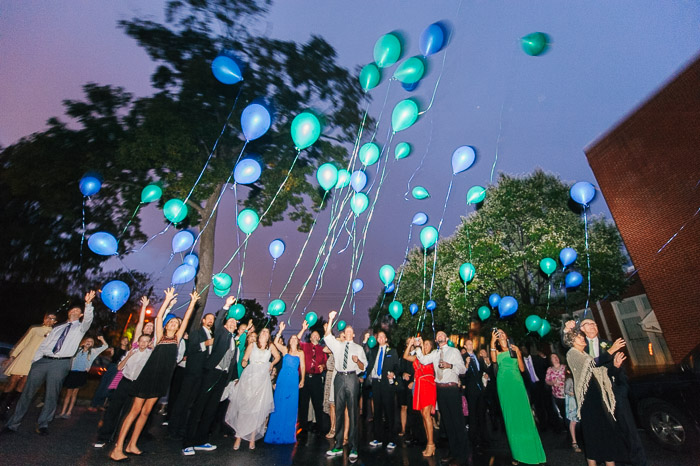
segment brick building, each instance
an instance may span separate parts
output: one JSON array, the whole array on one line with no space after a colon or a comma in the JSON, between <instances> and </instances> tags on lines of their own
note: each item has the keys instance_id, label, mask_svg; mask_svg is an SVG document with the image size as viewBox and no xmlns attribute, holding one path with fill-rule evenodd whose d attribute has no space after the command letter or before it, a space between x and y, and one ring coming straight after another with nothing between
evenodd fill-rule
<instances>
[{"instance_id":1,"label":"brick building","mask_svg":"<svg viewBox=\"0 0 700 466\"><path fill-rule=\"evenodd\" d=\"M677 363L700 342L700 83L700 58L697 58L651 98L600 139L585 149L588 160L633 262L644 290L632 291L628 297L638 296L637 305L641 314L646 305L649 315L638 324L648 329L660 327L672 360ZM599 315L608 313L599 308Z\"/></svg>"}]
</instances>

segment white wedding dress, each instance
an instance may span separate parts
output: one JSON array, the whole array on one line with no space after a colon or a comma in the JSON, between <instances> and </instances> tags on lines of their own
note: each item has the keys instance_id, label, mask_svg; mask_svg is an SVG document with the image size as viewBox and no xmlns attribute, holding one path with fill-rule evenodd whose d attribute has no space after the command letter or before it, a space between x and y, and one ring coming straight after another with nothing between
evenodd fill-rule
<instances>
[{"instance_id":1,"label":"white wedding dress","mask_svg":"<svg viewBox=\"0 0 700 466\"><path fill-rule=\"evenodd\" d=\"M248 362L239 380L234 386L229 397L230 402L224 420L235 430L236 436L247 441L258 440L264 436L267 428L267 420L269 415L274 409L274 402L270 372L271 353L269 349L261 350L255 342Z\"/></svg>"}]
</instances>

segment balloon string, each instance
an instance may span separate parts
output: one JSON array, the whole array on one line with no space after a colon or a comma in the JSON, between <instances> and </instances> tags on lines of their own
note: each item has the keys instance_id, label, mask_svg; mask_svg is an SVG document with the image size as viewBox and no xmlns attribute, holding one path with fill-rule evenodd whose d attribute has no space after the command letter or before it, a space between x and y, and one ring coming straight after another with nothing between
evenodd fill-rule
<instances>
[{"instance_id":1,"label":"balloon string","mask_svg":"<svg viewBox=\"0 0 700 466\"><path fill-rule=\"evenodd\" d=\"M85 238L85 197L83 197L82 202L82 220L81 235L81 239L79 255L79 272L82 276L83 251L83 247Z\"/></svg>"},{"instance_id":2,"label":"balloon string","mask_svg":"<svg viewBox=\"0 0 700 466\"><path fill-rule=\"evenodd\" d=\"M499 120L499 129L497 137L494 163L493 163L490 176L490 183L493 184L493 177L498 158L498 153L501 139L503 124L503 114L506 101L510 99L512 92L513 85L512 85L518 70L520 62L514 59L516 54L517 48L513 48L512 56L510 61L511 65L510 67L511 73L507 81L507 86L503 101L501 106ZM516 61L516 66L513 66L513 61Z\"/></svg>"},{"instance_id":3,"label":"balloon string","mask_svg":"<svg viewBox=\"0 0 700 466\"><path fill-rule=\"evenodd\" d=\"M382 314L383 304L386 297L386 289L382 289L382 297L379 308L375 316L375 318L371 326L372 327L374 327L379 318L380 315Z\"/></svg>"},{"instance_id":4,"label":"balloon string","mask_svg":"<svg viewBox=\"0 0 700 466\"><path fill-rule=\"evenodd\" d=\"M591 272L590 265L589 242L588 231L587 216L586 211L588 206L584 206L584 210L583 215L584 215L585 237L585 243L587 263L587 277L588 285L586 305L585 307L584 314L588 311L589 304L591 291Z\"/></svg>"},{"instance_id":5,"label":"balloon string","mask_svg":"<svg viewBox=\"0 0 700 466\"><path fill-rule=\"evenodd\" d=\"M271 299L271 291L273 280L274 275L274 271L276 266L277 259L273 258L273 265L271 270L269 286L268 293L268 301L267 299L268 304L270 303Z\"/></svg>"},{"instance_id":6,"label":"balloon string","mask_svg":"<svg viewBox=\"0 0 700 466\"><path fill-rule=\"evenodd\" d=\"M468 219L465 219L465 228L467 237L468 247L469 260L470 264L472 260L472 249L470 240L470 236L468 224Z\"/></svg>"},{"instance_id":7,"label":"balloon string","mask_svg":"<svg viewBox=\"0 0 700 466\"><path fill-rule=\"evenodd\" d=\"M420 116L430 110L434 102L437 91L444 71L447 54L447 50L446 48L443 54L443 58L440 72L437 79L432 95L431 100L427 108L417 114ZM451 30L446 42L447 44L450 40L451 34Z\"/></svg>"},{"instance_id":8,"label":"balloon string","mask_svg":"<svg viewBox=\"0 0 700 466\"><path fill-rule=\"evenodd\" d=\"M236 296L240 299L242 291L242 287L245 265L245 259L247 251L247 247L248 243L246 240L243 250L243 251L240 257L242 257L240 273L239 282L238 288ZM250 236L249 234L246 236Z\"/></svg>"},{"instance_id":9,"label":"balloon string","mask_svg":"<svg viewBox=\"0 0 700 466\"><path fill-rule=\"evenodd\" d=\"M552 278L550 274L549 279L548 286L547 305L546 312L546 316L547 318L549 314L548 313L550 305L550 301L552 284Z\"/></svg>"},{"instance_id":10,"label":"balloon string","mask_svg":"<svg viewBox=\"0 0 700 466\"><path fill-rule=\"evenodd\" d=\"M135 283L137 282L136 278L134 276L128 266L126 266L122 260L118 255L115 255L117 259L124 268L125 269L127 273L133 281Z\"/></svg>"},{"instance_id":11,"label":"balloon string","mask_svg":"<svg viewBox=\"0 0 700 466\"><path fill-rule=\"evenodd\" d=\"M129 220L119 236L118 235L117 242L118 245L122 237L125 233L135 217L139 211L140 208L143 203L144 202L140 202Z\"/></svg>"},{"instance_id":12,"label":"balloon string","mask_svg":"<svg viewBox=\"0 0 700 466\"><path fill-rule=\"evenodd\" d=\"M234 193L234 210L236 221L238 218L239 212L238 207L237 184L238 183L234 183L233 187ZM236 247L240 249L240 228L236 228ZM238 258L239 266L239 273L242 268L241 257L239 254Z\"/></svg>"},{"instance_id":13,"label":"balloon string","mask_svg":"<svg viewBox=\"0 0 700 466\"><path fill-rule=\"evenodd\" d=\"M423 250L424 254L423 275L423 289L421 305L421 309L422 313L421 318L419 318L419 324L421 327L421 333L423 328L421 324L421 320L425 321L425 314L427 310L425 304L426 279L427 269L427 252L425 248ZM418 326L417 331L418 333Z\"/></svg>"},{"instance_id":14,"label":"balloon string","mask_svg":"<svg viewBox=\"0 0 700 466\"><path fill-rule=\"evenodd\" d=\"M407 262L410 249L410 243L412 235L413 223L412 221L409 228L409 231L407 243L403 261L401 267L398 280L397 279L396 291L394 295L395 300L398 300L399 289L405 266L406 262Z\"/></svg>"},{"instance_id":15,"label":"balloon string","mask_svg":"<svg viewBox=\"0 0 700 466\"><path fill-rule=\"evenodd\" d=\"M387 89L385 95L384 101L380 110L376 125L373 133L370 139L370 142L374 141L380 125L383 113L385 109L388 99L389 93L391 86L393 80L389 79L388 82Z\"/></svg>"},{"instance_id":16,"label":"balloon string","mask_svg":"<svg viewBox=\"0 0 700 466\"><path fill-rule=\"evenodd\" d=\"M419 165L414 171L409 179L407 183L407 190L404 194L404 200L408 201L408 195L411 190L411 183L415 176L420 171L429 152L431 145L433 136L433 132L434 126L432 118L430 121L430 130L428 142L427 146Z\"/></svg>"},{"instance_id":17,"label":"balloon string","mask_svg":"<svg viewBox=\"0 0 700 466\"><path fill-rule=\"evenodd\" d=\"M354 252L356 249L356 235L353 235L353 253L351 257L351 264L348 283L347 284L345 295L343 302L342 302L339 310L338 315L341 315L344 308L345 301L349 292L350 292L353 279L356 275L355 274L355 263L356 255ZM358 217L356 215L353 221L356 222Z\"/></svg>"},{"instance_id":18,"label":"balloon string","mask_svg":"<svg viewBox=\"0 0 700 466\"><path fill-rule=\"evenodd\" d=\"M430 297L432 300L432 295L434 284L436 271L437 259L437 253L440 235L441 229L443 223L447 205L449 200L454 179L454 173L450 180L443 208L442 215L438 224L438 239L435 244L434 251L434 257L432 273L430 288ZM466 297L466 287L465 289L465 299Z\"/></svg>"}]
</instances>

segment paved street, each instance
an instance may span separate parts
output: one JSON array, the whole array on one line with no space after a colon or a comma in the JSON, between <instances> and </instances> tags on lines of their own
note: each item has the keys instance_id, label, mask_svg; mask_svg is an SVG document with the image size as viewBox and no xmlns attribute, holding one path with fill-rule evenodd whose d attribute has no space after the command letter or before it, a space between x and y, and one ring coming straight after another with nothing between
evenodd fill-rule
<instances>
[{"instance_id":1,"label":"paved street","mask_svg":"<svg viewBox=\"0 0 700 466\"><path fill-rule=\"evenodd\" d=\"M130 464L150 466L180 464L213 465L315 465L332 466L349 464L347 456L329 459L324 455L331 442L320 436L312 434L297 445L273 446L258 442L256 451L248 451L245 441L240 451L232 451L233 439L221 436L211 440L220 447L212 453L200 452L191 457L183 457L180 453L180 442L166 438L165 429L160 426L160 415L151 430L153 439L142 439L140 446L147 454L142 458L132 457ZM76 407L72 419L52 421L49 436L43 437L33 433L33 424L38 414L36 409L31 409L18 433L0 435L0 465L100 465L108 463L107 450L97 450L92 447L100 413L91 413L82 407ZM362 435L362 445L357 465L439 465L439 454L446 452L447 441L443 439L439 443L437 456L427 459L421 456L422 447L399 445L392 454L382 449L371 449L368 445L365 424ZM644 433L642 437L651 466L697 466L700 462L700 449L684 453L669 452L659 447ZM586 464L583 455L574 453L564 442L564 434L546 432L542 436L549 466L574 466ZM498 466L511 464L509 451L504 436L500 434L492 449L474 457L475 466Z\"/></svg>"}]
</instances>

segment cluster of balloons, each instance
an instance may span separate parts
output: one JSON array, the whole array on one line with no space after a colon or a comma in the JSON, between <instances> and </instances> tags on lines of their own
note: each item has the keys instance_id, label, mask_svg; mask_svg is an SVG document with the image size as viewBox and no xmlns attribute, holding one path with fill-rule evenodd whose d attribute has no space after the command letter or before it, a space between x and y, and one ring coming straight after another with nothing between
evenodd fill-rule
<instances>
[{"instance_id":1,"label":"cluster of balloons","mask_svg":"<svg viewBox=\"0 0 700 466\"><path fill-rule=\"evenodd\" d=\"M536 332L543 337L549 333L551 329L550 323L545 319L533 314L527 317L525 321L525 325L528 331Z\"/></svg>"},{"instance_id":2,"label":"cluster of balloons","mask_svg":"<svg viewBox=\"0 0 700 466\"><path fill-rule=\"evenodd\" d=\"M233 281L231 276L227 273L221 272L222 273L215 274L212 278L212 283L214 290L215 294L220 297L224 297L230 293L231 286Z\"/></svg>"},{"instance_id":3,"label":"cluster of balloons","mask_svg":"<svg viewBox=\"0 0 700 466\"><path fill-rule=\"evenodd\" d=\"M577 253L573 248L567 247L561 250L559 254L559 258L563 266L564 270L577 259ZM583 279L582 275L576 271L569 271L565 278L565 287L570 288L577 287L582 283ZM540 269L549 277L556 270L557 265L555 260L547 257L542 259L540 262Z\"/></svg>"},{"instance_id":4,"label":"cluster of balloons","mask_svg":"<svg viewBox=\"0 0 700 466\"><path fill-rule=\"evenodd\" d=\"M112 312L116 312L128 301L130 294L130 290L128 286L125 282L118 280L114 280L107 283L102 287L101 294L101 300Z\"/></svg>"},{"instance_id":5,"label":"cluster of balloons","mask_svg":"<svg viewBox=\"0 0 700 466\"><path fill-rule=\"evenodd\" d=\"M498 308L500 318L507 317L514 314L518 308L518 302L514 297L508 296L502 297L496 293L492 293L488 299L489 303L492 308ZM486 306L482 306L478 311L480 318L484 320L490 316L490 312Z\"/></svg>"},{"instance_id":6,"label":"cluster of balloons","mask_svg":"<svg viewBox=\"0 0 700 466\"><path fill-rule=\"evenodd\" d=\"M199 264L199 260L197 255L193 253L189 253L183 257L183 263L174 271L170 282L175 285L187 283L195 278ZM175 241L173 241L173 248L175 251ZM192 246L182 249L186 249Z\"/></svg>"}]
</instances>

